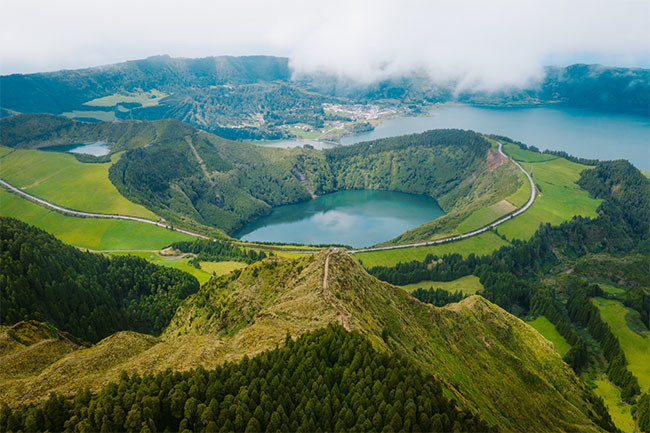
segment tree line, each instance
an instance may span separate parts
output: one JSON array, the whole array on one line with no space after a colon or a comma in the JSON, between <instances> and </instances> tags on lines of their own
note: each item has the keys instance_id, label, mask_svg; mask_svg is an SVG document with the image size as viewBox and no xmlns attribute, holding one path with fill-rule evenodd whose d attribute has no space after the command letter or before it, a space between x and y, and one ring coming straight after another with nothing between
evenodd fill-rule
<instances>
[{"instance_id":1,"label":"tree line","mask_svg":"<svg viewBox=\"0 0 650 433\"><path fill-rule=\"evenodd\" d=\"M237 261L250 264L266 258L273 255L271 251L268 256L263 250L258 251L251 249L245 249L234 246L233 244L225 241L200 239L193 241L182 241L171 244L170 247L183 253L189 253L197 255L188 262L196 267L200 267L199 262L204 261Z\"/></svg>"},{"instance_id":2,"label":"tree line","mask_svg":"<svg viewBox=\"0 0 650 433\"><path fill-rule=\"evenodd\" d=\"M199 289L199 282L192 276L179 270L155 265L141 258L130 256L108 257L102 254L84 252L63 243L44 231L12 218L2 217L0 221L0 303L2 307L1 324L13 324L22 320L30 319L49 322L61 329L90 342L95 342L119 330L131 330L158 335L168 324L181 301Z\"/></svg>"}]
</instances>

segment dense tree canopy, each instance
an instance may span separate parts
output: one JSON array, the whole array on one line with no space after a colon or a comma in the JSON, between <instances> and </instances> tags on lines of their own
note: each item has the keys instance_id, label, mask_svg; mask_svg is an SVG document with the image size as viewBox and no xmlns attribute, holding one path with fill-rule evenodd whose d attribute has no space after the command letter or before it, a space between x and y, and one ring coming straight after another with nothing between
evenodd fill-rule
<instances>
[{"instance_id":1,"label":"dense tree canopy","mask_svg":"<svg viewBox=\"0 0 650 433\"><path fill-rule=\"evenodd\" d=\"M47 321L78 337L94 342L119 330L132 330L154 334L160 333L168 323L182 299L197 291L200 286L194 277L181 271L152 264L143 259L130 256L108 258L101 254L85 252L64 244L53 236L37 228L11 218L0 218L0 303L2 307L2 324L12 324L25 319Z\"/></svg>"}]
</instances>

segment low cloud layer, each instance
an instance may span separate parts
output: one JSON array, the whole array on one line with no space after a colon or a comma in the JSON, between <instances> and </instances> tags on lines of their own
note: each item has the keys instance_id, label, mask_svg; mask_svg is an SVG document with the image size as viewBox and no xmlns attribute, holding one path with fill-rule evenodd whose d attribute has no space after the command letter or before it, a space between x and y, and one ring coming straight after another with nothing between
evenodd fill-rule
<instances>
[{"instance_id":1,"label":"low cloud layer","mask_svg":"<svg viewBox=\"0 0 650 433\"><path fill-rule=\"evenodd\" d=\"M326 2L245 0L236 2L115 0L110 2L23 0L3 4L0 31L0 54L2 73L31 72L92 66L162 54L183 57L222 55L266 54L288 56L296 73L321 71L367 83L379 79L415 72L428 74L435 80L457 80L462 87L489 89L524 85L540 77L542 66L550 63L597 62L629 66L650 67L650 1L599 0L481 1L380 1L331 0Z\"/></svg>"}]
</instances>

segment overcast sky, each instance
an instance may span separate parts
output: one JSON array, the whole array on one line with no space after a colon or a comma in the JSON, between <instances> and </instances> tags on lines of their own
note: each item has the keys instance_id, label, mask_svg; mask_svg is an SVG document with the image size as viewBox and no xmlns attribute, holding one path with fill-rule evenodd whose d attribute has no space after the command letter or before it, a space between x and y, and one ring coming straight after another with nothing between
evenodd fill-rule
<instances>
[{"instance_id":1,"label":"overcast sky","mask_svg":"<svg viewBox=\"0 0 650 433\"><path fill-rule=\"evenodd\" d=\"M602 0L527 0L371 1L339 0L318 1L236 0L225 1L169 0L144 1L132 0L2 0L0 24L0 67L3 74L58 70L100 65L164 54L180 57L200 57L218 55L266 54L288 56L295 70L309 72L320 70L366 81L416 70L425 71L437 79L459 79L468 86L491 88L523 84L538 77L542 65L596 62L612 65L650 67L650 1Z\"/></svg>"}]
</instances>

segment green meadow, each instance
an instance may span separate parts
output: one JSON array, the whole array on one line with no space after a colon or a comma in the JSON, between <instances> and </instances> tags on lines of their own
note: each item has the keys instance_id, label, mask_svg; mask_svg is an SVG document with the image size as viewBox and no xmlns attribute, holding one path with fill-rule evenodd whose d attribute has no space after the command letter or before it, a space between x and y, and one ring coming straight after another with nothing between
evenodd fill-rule
<instances>
[{"instance_id":1,"label":"green meadow","mask_svg":"<svg viewBox=\"0 0 650 433\"><path fill-rule=\"evenodd\" d=\"M201 269L209 275L215 274L215 275L219 276L227 274L237 269L242 269L248 265L245 263L234 261L224 261L222 262L200 262Z\"/></svg>"},{"instance_id":2,"label":"green meadow","mask_svg":"<svg viewBox=\"0 0 650 433\"><path fill-rule=\"evenodd\" d=\"M83 104L83 105L99 107L113 107L121 103L137 103L142 105L142 107L149 107L158 105L160 101L168 95L155 89L145 92L139 92L128 94L129 95L116 94L94 99Z\"/></svg>"},{"instance_id":3,"label":"green meadow","mask_svg":"<svg viewBox=\"0 0 650 433\"><path fill-rule=\"evenodd\" d=\"M18 149L2 158L0 165L0 178L28 193L61 206L82 211L119 214L146 218L156 221L158 217L144 207L131 202L121 195L108 178L108 173L111 163L81 163L70 153ZM113 155L112 161L116 162L118 155Z\"/></svg>"},{"instance_id":4,"label":"green meadow","mask_svg":"<svg viewBox=\"0 0 650 433\"><path fill-rule=\"evenodd\" d=\"M592 301L598 308L604 321L609 325L613 333L617 337L628 362L628 369L637 377L641 389L645 391L650 387L650 333L647 329L636 332L630 327L630 323L635 322L635 328L639 327L638 324L639 320L638 313L624 306L618 301L595 297Z\"/></svg>"},{"instance_id":5,"label":"green meadow","mask_svg":"<svg viewBox=\"0 0 650 433\"><path fill-rule=\"evenodd\" d=\"M538 189L538 194L531 208L522 214L498 227L496 231L510 239L530 239L541 223L550 223L556 225L569 220L574 216L597 217L596 210L601 201L596 199L590 198L588 192L583 190L576 184L581 172L589 167L550 155L543 155L521 149L517 146L507 145L506 152L515 159L520 161L525 170L531 174Z\"/></svg>"},{"instance_id":6,"label":"green meadow","mask_svg":"<svg viewBox=\"0 0 650 433\"><path fill-rule=\"evenodd\" d=\"M467 233L485 226L495 221L504 215L516 210L516 207L506 200L501 201L486 207L482 208L474 212L467 218L459 224L456 230L459 233Z\"/></svg>"},{"instance_id":7,"label":"green meadow","mask_svg":"<svg viewBox=\"0 0 650 433\"><path fill-rule=\"evenodd\" d=\"M435 289L440 288L453 293L459 291L466 295L472 295L482 291L484 289L478 277L473 275L469 275L455 280L445 282L443 281L431 281L429 280L411 284L399 286L405 290L411 292L419 288L426 289L433 288Z\"/></svg>"},{"instance_id":8,"label":"green meadow","mask_svg":"<svg viewBox=\"0 0 650 433\"><path fill-rule=\"evenodd\" d=\"M564 357L571 347L567 341L559 333L554 325L544 316L538 316L536 319L527 323L535 329L547 339L553 343L560 356Z\"/></svg>"},{"instance_id":9,"label":"green meadow","mask_svg":"<svg viewBox=\"0 0 650 433\"><path fill-rule=\"evenodd\" d=\"M593 382L594 386L593 391L597 396L602 398L616 427L622 431L627 433L631 433L635 431L635 423L631 413L630 406L621 400L621 390L610 382L605 374L600 374Z\"/></svg>"},{"instance_id":10,"label":"green meadow","mask_svg":"<svg viewBox=\"0 0 650 433\"><path fill-rule=\"evenodd\" d=\"M440 256L447 254L456 253L467 256L471 253L478 255L486 255L501 247L509 244L494 233L488 231L472 237L459 241L430 246L405 248L357 253L353 255L364 267L369 268L375 266L392 266L399 262L406 262L415 260L421 261L429 254L434 254Z\"/></svg>"},{"instance_id":11,"label":"green meadow","mask_svg":"<svg viewBox=\"0 0 650 433\"><path fill-rule=\"evenodd\" d=\"M163 248L176 241L193 240L194 237L153 225L134 221L90 218L81 218L68 216L54 212L0 189L0 215L17 218L25 222L36 226L52 234L64 242L78 247L96 250L155 250Z\"/></svg>"}]
</instances>

